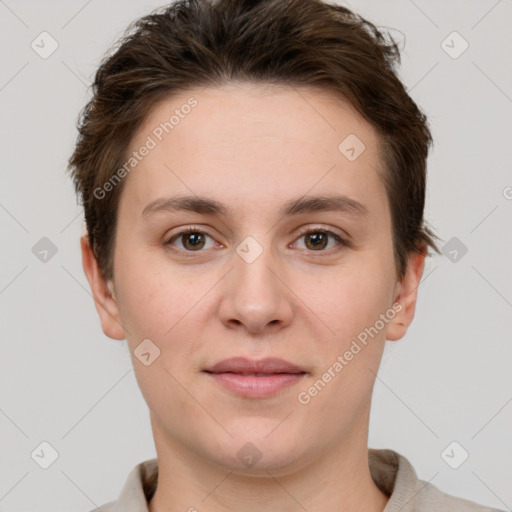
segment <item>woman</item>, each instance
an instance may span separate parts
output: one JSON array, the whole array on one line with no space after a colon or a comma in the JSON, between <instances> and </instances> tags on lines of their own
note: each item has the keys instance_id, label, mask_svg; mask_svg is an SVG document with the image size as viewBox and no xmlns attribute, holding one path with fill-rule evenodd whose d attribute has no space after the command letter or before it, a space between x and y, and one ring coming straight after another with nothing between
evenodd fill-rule
<instances>
[{"instance_id":1,"label":"woman","mask_svg":"<svg viewBox=\"0 0 512 512\"><path fill-rule=\"evenodd\" d=\"M418 287L429 248L437 251L435 236L423 220L427 155L432 139L425 117L398 80L394 70L400 50L371 24L345 8L314 0L220 1L214 4L201 0L177 2L136 22L97 72L92 97L80 121L79 138L69 166L85 212L88 233L81 238L83 263L105 335L128 342L138 383L149 408L157 456L133 469L117 501L102 506L100 510L167 511L353 511L482 511L490 509L445 493L419 479L408 460L395 451L368 449L368 430L372 392L386 340L402 339L413 319Z\"/></svg>"}]
</instances>

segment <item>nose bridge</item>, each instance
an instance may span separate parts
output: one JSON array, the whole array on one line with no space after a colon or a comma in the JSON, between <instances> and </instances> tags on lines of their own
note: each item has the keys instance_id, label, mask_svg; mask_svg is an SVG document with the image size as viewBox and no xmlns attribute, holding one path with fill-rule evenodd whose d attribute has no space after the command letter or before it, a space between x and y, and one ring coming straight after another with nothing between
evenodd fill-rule
<instances>
[{"instance_id":1,"label":"nose bridge","mask_svg":"<svg viewBox=\"0 0 512 512\"><path fill-rule=\"evenodd\" d=\"M275 277L270 270L274 265L274 260L270 243L270 238L266 237L261 243L252 236L248 236L236 247L235 266L236 291L247 298L253 296L256 301L269 301L276 291ZM260 240L264 237L260 236Z\"/></svg>"}]
</instances>

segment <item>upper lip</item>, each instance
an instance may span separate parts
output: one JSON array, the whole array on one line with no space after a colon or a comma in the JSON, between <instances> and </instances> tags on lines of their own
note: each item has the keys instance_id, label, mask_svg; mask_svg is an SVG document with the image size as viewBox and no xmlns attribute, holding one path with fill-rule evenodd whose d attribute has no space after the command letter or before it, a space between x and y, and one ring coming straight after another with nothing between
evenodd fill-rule
<instances>
[{"instance_id":1,"label":"upper lip","mask_svg":"<svg viewBox=\"0 0 512 512\"><path fill-rule=\"evenodd\" d=\"M211 373L226 373L249 374L261 373L265 374L288 373L307 373L303 369L285 360L277 358L266 358L258 360L253 360L242 357L234 357L219 362L213 366L209 367L204 371Z\"/></svg>"}]
</instances>

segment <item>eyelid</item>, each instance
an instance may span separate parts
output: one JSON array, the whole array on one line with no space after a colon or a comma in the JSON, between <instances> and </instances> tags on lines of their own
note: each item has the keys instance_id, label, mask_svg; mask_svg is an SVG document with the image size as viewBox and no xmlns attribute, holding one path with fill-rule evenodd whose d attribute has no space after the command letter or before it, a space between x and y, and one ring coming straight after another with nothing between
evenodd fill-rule
<instances>
[{"instance_id":1,"label":"eyelid","mask_svg":"<svg viewBox=\"0 0 512 512\"><path fill-rule=\"evenodd\" d=\"M299 236L306 234L311 232L322 231L332 234L342 239L349 238L348 234L343 234L337 231L329 225L321 224L313 225L309 224L299 228Z\"/></svg>"},{"instance_id":2,"label":"eyelid","mask_svg":"<svg viewBox=\"0 0 512 512\"><path fill-rule=\"evenodd\" d=\"M169 237L167 237L164 243L165 246L172 245L172 242L180 238L180 237L189 233L194 233L198 232L207 236L214 240L217 245L218 243L213 236L208 233L205 229L195 225L191 225L183 228L178 231ZM184 252L191 253L205 252L200 250L198 251L184 251L180 249L176 249L182 253Z\"/></svg>"},{"instance_id":3,"label":"eyelid","mask_svg":"<svg viewBox=\"0 0 512 512\"><path fill-rule=\"evenodd\" d=\"M350 236L347 234L342 234L338 232L333 228L326 225L320 224L315 226L308 225L301 227L298 235L293 243L294 245L298 239L305 235L310 233L323 232L331 236L338 242L338 247L333 248L329 250L321 250L317 251L311 250L306 252L315 254L316 253L321 256L323 255L327 256L331 255L333 251L337 251L341 248L339 246L346 247L351 247Z\"/></svg>"},{"instance_id":4,"label":"eyelid","mask_svg":"<svg viewBox=\"0 0 512 512\"><path fill-rule=\"evenodd\" d=\"M299 228L299 231L292 244L296 243L298 239L307 234L318 232L324 232L334 238L340 246L350 247L350 237L347 235L342 235L329 226L321 224L314 226L309 224ZM172 246L172 242L180 237L189 233L194 233L198 232L209 237L222 247L224 246L218 243L213 236L209 234L203 229L195 225L191 225L182 229L171 236L164 242L165 246L169 245L174 250L182 254L186 253L187 257L197 253L205 252L205 250L189 251L178 249ZM338 248L333 248L330 250L321 250L317 251L311 250L306 252L322 254L325 253L328 255Z\"/></svg>"}]
</instances>

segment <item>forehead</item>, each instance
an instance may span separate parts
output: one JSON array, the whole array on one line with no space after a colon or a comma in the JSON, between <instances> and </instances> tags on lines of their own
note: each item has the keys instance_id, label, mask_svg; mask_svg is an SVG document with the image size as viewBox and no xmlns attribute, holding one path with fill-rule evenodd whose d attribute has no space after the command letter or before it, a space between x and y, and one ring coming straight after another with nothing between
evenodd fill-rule
<instances>
[{"instance_id":1,"label":"forehead","mask_svg":"<svg viewBox=\"0 0 512 512\"><path fill-rule=\"evenodd\" d=\"M385 201L383 185L378 175L384 171L379 150L379 140L373 127L346 101L330 92L310 88L242 83L213 87L191 89L163 100L154 106L129 145L128 155L151 142L151 148L130 174L127 185L132 203L141 203L156 199L165 187L189 194L229 196L235 202L242 196L245 201L278 198L284 199L315 192L325 194L336 190L364 203L364 195L373 194L372 203Z\"/></svg>"},{"instance_id":2,"label":"forehead","mask_svg":"<svg viewBox=\"0 0 512 512\"><path fill-rule=\"evenodd\" d=\"M347 135L355 135L369 150L366 156L378 147L378 138L373 128L348 101L331 91L302 87L267 84L239 83L213 87L195 88L160 101L152 109L132 142L150 133L159 143L164 139L171 139L177 144L190 141L190 130L194 131L195 140L204 144L209 150L212 146L221 150L227 146L252 142L253 138L273 139L278 143L298 141L308 142L305 149L311 150L315 146L322 150L328 150L328 154L338 156L339 144Z\"/></svg>"}]
</instances>

